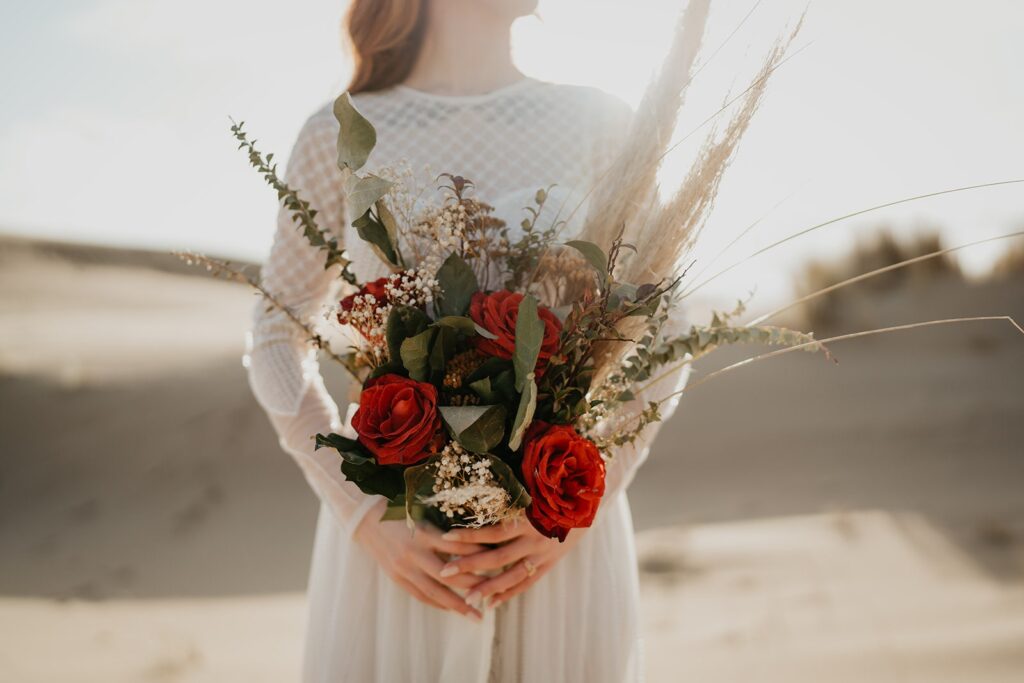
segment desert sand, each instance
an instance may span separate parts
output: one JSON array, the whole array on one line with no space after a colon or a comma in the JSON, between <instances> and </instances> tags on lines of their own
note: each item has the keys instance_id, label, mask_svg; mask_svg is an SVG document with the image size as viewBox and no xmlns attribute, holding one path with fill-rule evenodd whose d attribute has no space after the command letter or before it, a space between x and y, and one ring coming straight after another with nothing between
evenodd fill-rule
<instances>
[{"instance_id":1,"label":"desert sand","mask_svg":"<svg viewBox=\"0 0 1024 683\"><path fill-rule=\"evenodd\" d=\"M1007 682L1024 680L1024 338L999 323L905 333L835 345L838 366L811 354L795 353L722 376L688 393L630 490L640 552L648 678L655 682ZM253 296L243 288L191 274L163 255L2 239L0 252L0 680L21 682L296 681L304 622L303 593L317 505L250 395L239 355ZM839 331L956 315L1010 314L1024 320L1024 281L978 284L937 280L850 307ZM758 350L733 348L698 366L698 375Z\"/></svg>"}]
</instances>

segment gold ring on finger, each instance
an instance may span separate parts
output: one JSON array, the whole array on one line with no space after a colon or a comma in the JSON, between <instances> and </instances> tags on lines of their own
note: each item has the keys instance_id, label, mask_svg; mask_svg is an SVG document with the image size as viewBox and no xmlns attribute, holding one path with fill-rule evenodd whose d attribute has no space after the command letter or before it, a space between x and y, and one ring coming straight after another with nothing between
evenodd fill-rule
<instances>
[{"instance_id":1,"label":"gold ring on finger","mask_svg":"<svg viewBox=\"0 0 1024 683\"><path fill-rule=\"evenodd\" d=\"M522 562L525 569L528 577L532 577L536 572L537 568L528 558L524 558Z\"/></svg>"}]
</instances>

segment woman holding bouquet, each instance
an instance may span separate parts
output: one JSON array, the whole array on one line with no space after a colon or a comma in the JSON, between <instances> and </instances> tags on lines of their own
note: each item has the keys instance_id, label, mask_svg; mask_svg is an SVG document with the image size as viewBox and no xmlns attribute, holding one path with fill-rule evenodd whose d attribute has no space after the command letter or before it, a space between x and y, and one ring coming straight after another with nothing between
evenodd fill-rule
<instances>
[{"instance_id":1,"label":"woman holding bouquet","mask_svg":"<svg viewBox=\"0 0 1024 683\"><path fill-rule=\"evenodd\" d=\"M256 312L248 363L252 389L277 430L282 447L294 457L322 502L309 587L310 612L303 680L325 682L632 681L641 678L637 573L632 524L625 489L647 452L647 443L623 448L606 468L583 441L559 440L559 456L586 463L605 490L600 505L566 512L553 500L550 525L579 526L561 543L523 520L445 533L425 521L411 534L403 521L382 521L385 499L364 494L341 474L336 453L314 449L310 434L351 430L351 408L345 421L326 392L314 351L282 312L259 305ZM371 168L394 168L405 161L422 186L433 186L440 171L470 177L480 195L493 200L499 215L515 226L537 188L557 184L570 208L598 173L607 167L628 124L629 111L620 102L591 89L548 84L524 77L510 61L509 30L514 19L534 11L535 0L353 0L347 23L357 67L349 90L355 105L377 128L378 142L368 163ZM329 106L314 114L303 127L288 163L288 182L318 213L319 224L340 236L361 282L371 282L387 271L350 225L344 204L343 176L336 163L337 124ZM335 295L336 275L296 229L289 211L282 210L274 244L262 277L267 288L304 319L315 320ZM410 428L403 438L428 440L433 427L415 420L431 397L380 382L372 399L386 405L400 395ZM549 458L546 443L562 437L553 433L534 435L523 457Z\"/></svg>"}]
</instances>

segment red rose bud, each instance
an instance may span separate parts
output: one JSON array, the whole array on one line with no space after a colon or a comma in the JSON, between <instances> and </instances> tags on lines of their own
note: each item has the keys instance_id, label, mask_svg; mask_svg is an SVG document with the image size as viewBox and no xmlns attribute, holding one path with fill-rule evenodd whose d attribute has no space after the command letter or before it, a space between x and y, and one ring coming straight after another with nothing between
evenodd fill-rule
<instances>
[{"instance_id":1,"label":"red rose bud","mask_svg":"<svg viewBox=\"0 0 1024 683\"><path fill-rule=\"evenodd\" d=\"M589 527L593 521L605 489L605 464L595 444L579 434L569 425L550 425L541 421L534 421L527 430L523 452L522 471L524 482L532 501L525 511L534 528L546 536L564 541L570 529Z\"/></svg>"},{"instance_id":2,"label":"red rose bud","mask_svg":"<svg viewBox=\"0 0 1024 683\"><path fill-rule=\"evenodd\" d=\"M504 359L512 359L515 348L515 329L518 316L518 308L524 294L502 290L488 294L477 292L472 296L469 312L470 317L476 324L494 334L498 338L490 339L480 336L474 338L475 347L482 353ZM545 328L541 347L535 369L537 376L542 376L550 358L558 351L559 339L562 327L561 321L546 307L537 306L538 316Z\"/></svg>"},{"instance_id":3,"label":"red rose bud","mask_svg":"<svg viewBox=\"0 0 1024 683\"><path fill-rule=\"evenodd\" d=\"M441 426L441 420L437 408L437 390L432 384L415 381L395 374L387 374L367 382L360 397L359 407L352 418L352 425L358 435L358 439L375 457L380 465L412 465L428 457L431 451L427 446L433 441Z\"/></svg>"}]
</instances>

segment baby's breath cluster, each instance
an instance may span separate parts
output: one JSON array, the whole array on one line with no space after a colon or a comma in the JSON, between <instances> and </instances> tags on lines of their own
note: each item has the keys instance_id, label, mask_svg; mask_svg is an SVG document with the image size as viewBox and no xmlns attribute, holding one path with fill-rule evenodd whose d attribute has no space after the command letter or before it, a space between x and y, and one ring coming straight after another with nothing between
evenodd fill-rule
<instances>
[{"instance_id":1,"label":"baby's breath cluster","mask_svg":"<svg viewBox=\"0 0 1024 683\"><path fill-rule=\"evenodd\" d=\"M341 301L337 310L337 321L343 325L349 325L360 333L372 348L384 349L385 330L388 317L393 305L400 305L421 308L432 301L438 284L436 279L423 273L422 269L417 268L392 274L364 286L357 292L347 297Z\"/></svg>"},{"instance_id":2,"label":"baby's breath cluster","mask_svg":"<svg viewBox=\"0 0 1024 683\"><path fill-rule=\"evenodd\" d=\"M414 269L392 274L384 285L388 303L414 307L422 307L433 300L434 294L439 285L434 273L429 273L419 267Z\"/></svg>"},{"instance_id":3,"label":"baby's breath cluster","mask_svg":"<svg viewBox=\"0 0 1024 683\"><path fill-rule=\"evenodd\" d=\"M435 505L448 518L466 526L478 527L499 522L510 515L511 494L495 479L489 459L467 451L453 440L441 452L436 463L436 470L433 488L434 495L425 501L429 505Z\"/></svg>"}]
</instances>

